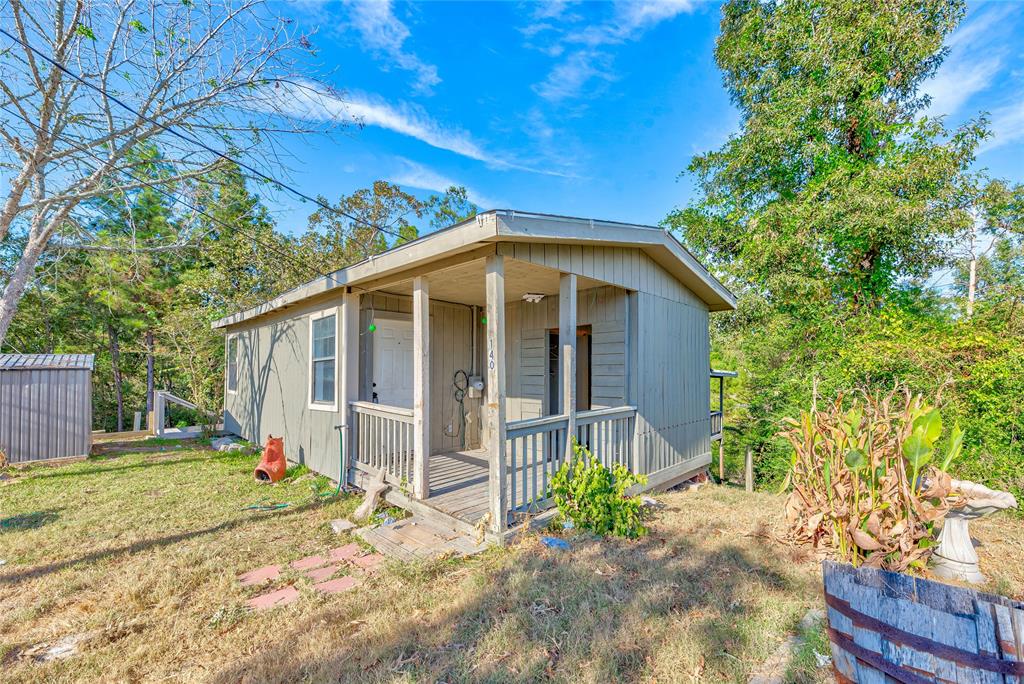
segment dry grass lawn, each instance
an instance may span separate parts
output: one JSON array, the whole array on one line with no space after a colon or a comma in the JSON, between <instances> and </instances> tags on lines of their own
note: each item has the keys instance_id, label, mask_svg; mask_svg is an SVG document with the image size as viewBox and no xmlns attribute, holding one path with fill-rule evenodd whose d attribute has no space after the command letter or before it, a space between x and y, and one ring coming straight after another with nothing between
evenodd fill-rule
<instances>
[{"instance_id":1,"label":"dry grass lawn","mask_svg":"<svg viewBox=\"0 0 1024 684\"><path fill-rule=\"evenodd\" d=\"M297 582L302 594L296 604L262 613L247 613L244 602L258 591L239 587L235 574L264 564L288 561L350 541L332 535L327 521L344 515L358 503L352 495L323 504L314 499L308 478L270 488L250 481L255 457L182 450L134 454L17 472L0 489L0 661L5 682L124 681L282 682L286 681L475 682L744 681L821 598L817 564L804 554L771 541L770 532L781 513L781 498L713 486L697 493L667 493L650 536L638 542L573 539L570 553L547 549L533 536L473 558L414 565L392 564L352 592L328 597L313 594L307 582ZM1024 556L1024 533L1020 521L1008 517L974 526L989 569ZM73 657L38 663L31 654L69 635L88 635ZM1019 596L1024 595L1024 570L1018 567L996 577L995 588ZM269 500L291 502L288 508L270 512L242 510L244 506Z\"/></svg>"}]
</instances>

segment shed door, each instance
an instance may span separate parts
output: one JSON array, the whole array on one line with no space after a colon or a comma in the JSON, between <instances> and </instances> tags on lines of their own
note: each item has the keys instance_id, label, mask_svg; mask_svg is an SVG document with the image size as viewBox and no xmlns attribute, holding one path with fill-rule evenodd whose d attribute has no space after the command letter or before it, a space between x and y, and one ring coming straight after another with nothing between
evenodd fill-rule
<instances>
[{"instance_id":1,"label":"shed door","mask_svg":"<svg viewBox=\"0 0 1024 684\"><path fill-rule=\"evenodd\" d=\"M377 319L376 330L372 333L373 341L373 378L375 398L380 404L413 409L413 321Z\"/></svg>"}]
</instances>

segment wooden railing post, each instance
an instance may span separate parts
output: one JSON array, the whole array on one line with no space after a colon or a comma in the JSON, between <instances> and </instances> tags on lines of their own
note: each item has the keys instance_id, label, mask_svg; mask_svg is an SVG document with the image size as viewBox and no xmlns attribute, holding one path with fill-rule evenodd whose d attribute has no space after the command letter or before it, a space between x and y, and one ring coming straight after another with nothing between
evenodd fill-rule
<instances>
[{"instance_id":1,"label":"wooden railing post","mask_svg":"<svg viewBox=\"0 0 1024 684\"><path fill-rule=\"evenodd\" d=\"M561 362L559 377L561 407L557 410L568 417L566 445L566 458L570 457L572 452L572 438L575 432L576 412L576 367L577 323L577 275L570 273L562 273L560 277L559 304L559 351Z\"/></svg>"},{"instance_id":2,"label":"wooden railing post","mask_svg":"<svg viewBox=\"0 0 1024 684\"><path fill-rule=\"evenodd\" d=\"M724 473L724 429L723 432L719 439L719 482L723 484L725 480Z\"/></svg>"},{"instance_id":3,"label":"wooden railing post","mask_svg":"<svg viewBox=\"0 0 1024 684\"><path fill-rule=\"evenodd\" d=\"M502 254L494 254L486 258L486 368L487 378L486 393L487 449L489 460L489 499L492 529L495 534L501 535L506 528L508 511L506 486L507 472L505 452L506 432L505 405L506 401L505 378L505 324L504 263Z\"/></svg>"}]
</instances>

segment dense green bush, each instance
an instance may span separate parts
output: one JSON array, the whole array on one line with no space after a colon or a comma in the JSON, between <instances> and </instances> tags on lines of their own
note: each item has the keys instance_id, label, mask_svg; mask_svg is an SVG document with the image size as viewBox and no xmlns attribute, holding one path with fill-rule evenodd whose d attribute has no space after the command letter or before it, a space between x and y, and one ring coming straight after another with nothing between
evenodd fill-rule
<instances>
[{"instance_id":1,"label":"dense green bush","mask_svg":"<svg viewBox=\"0 0 1024 684\"><path fill-rule=\"evenodd\" d=\"M563 464L552 480L552 495L560 513L578 528L589 530L604 536L610 535L635 538L648 534L644 522L649 512L643 505L640 497L627 494L628 490L636 485L646 483L646 476L633 474L624 466L619 464L610 469L592 457L588 450L573 441L574 456Z\"/></svg>"},{"instance_id":2,"label":"dense green bush","mask_svg":"<svg viewBox=\"0 0 1024 684\"><path fill-rule=\"evenodd\" d=\"M914 392L935 396L945 424L960 424L966 435L963 452L949 468L953 476L1024 494L1024 336L1004 319L979 315L969 320L947 304L919 292L908 292L905 300L857 313L806 309L786 315L762 315L752 303L719 321L713 332L716 366L738 368L741 377L727 381L726 422L737 430L726 435L726 467L734 477L741 473L743 453L748 444L755 452L755 475L760 486L773 486L781 482L789 467L792 448L778 435L782 418L855 387L884 392L901 383Z\"/></svg>"}]
</instances>

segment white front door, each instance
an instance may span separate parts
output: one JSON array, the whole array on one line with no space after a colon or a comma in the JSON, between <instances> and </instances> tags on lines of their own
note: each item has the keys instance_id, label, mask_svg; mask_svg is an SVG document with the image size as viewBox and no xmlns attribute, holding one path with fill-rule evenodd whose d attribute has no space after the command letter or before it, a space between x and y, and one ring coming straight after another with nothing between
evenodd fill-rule
<instances>
[{"instance_id":1,"label":"white front door","mask_svg":"<svg viewBox=\"0 0 1024 684\"><path fill-rule=\"evenodd\" d=\"M413 409L413 328L412 321L378 319L373 334L373 389L380 404Z\"/></svg>"}]
</instances>

